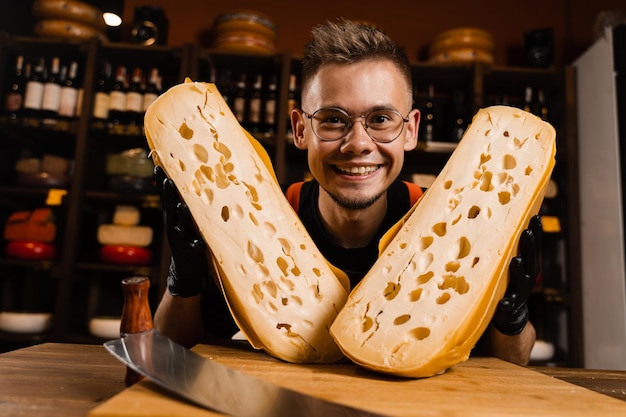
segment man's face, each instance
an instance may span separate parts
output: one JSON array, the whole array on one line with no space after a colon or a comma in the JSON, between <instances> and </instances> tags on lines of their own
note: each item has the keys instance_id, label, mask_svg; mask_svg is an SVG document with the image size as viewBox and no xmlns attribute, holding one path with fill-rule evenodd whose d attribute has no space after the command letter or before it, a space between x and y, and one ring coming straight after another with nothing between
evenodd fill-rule
<instances>
[{"instance_id":1,"label":"man's face","mask_svg":"<svg viewBox=\"0 0 626 417\"><path fill-rule=\"evenodd\" d=\"M319 139L312 130L311 121L299 111L292 112L292 122L294 126L294 142L297 147L308 151L308 164L312 175L326 192L342 207L353 209L366 208L383 194L400 173L404 159L404 152L414 149L417 143L419 112L411 109L406 84L400 72L392 62L385 60L370 60L347 65L329 64L322 67L302 93L302 110L310 115L321 108L335 107L342 109L352 116L366 115L375 108L395 109L404 117L408 115L409 122L405 123L399 137L390 143L377 143L372 140L365 129L363 118L353 118L354 125L343 139L332 142L325 142Z\"/></svg>"}]
</instances>

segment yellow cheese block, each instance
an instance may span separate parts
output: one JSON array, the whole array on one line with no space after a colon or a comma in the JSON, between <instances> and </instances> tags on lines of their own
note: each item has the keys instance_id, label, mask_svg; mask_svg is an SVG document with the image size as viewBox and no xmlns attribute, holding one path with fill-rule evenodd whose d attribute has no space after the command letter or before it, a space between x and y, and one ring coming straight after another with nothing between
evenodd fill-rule
<instances>
[{"instance_id":1,"label":"yellow cheese block","mask_svg":"<svg viewBox=\"0 0 626 417\"><path fill-rule=\"evenodd\" d=\"M114 212L112 222L113 224L125 226L135 226L139 224L140 220L140 213L139 209L135 206L125 205L117 205Z\"/></svg>"},{"instance_id":2,"label":"yellow cheese block","mask_svg":"<svg viewBox=\"0 0 626 417\"><path fill-rule=\"evenodd\" d=\"M331 333L346 356L365 367L381 372L410 377L425 377L435 375L468 358L471 350L491 320L497 304L506 291L509 260L516 255L519 237L533 215L538 211L555 162L555 131L551 126L533 115L512 107L496 106L479 111L445 167L423 197L399 225L388 233L389 242L371 270L355 288L331 328Z\"/></svg>"},{"instance_id":3,"label":"yellow cheese block","mask_svg":"<svg viewBox=\"0 0 626 417\"><path fill-rule=\"evenodd\" d=\"M101 245L115 245L126 246L147 247L152 243L153 235L153 229L148 226L132 226L113 224L103 224L98 227L97 235L98 241Z\"/></svg>"},{"instance_id":4,"label":"yellow cheese block","mask_svg":"<svg viewBox=\"0 0 626 417\"><path fill-rule=\"evenodd\" d=\"M263 349L272 355L289 362L332 362L344 357L327 330L347 298L349 284L344 276L339 279L316 247L300 220L289 204L277 182L268 157L259 143L243 130L214 85L188 81L163 93L146 111L145 130L154 163L162 167L178 188L210 250L215 268L219 273L219 281L234 318L243 333L255 348Z\"/></svg>"}]
</instances>

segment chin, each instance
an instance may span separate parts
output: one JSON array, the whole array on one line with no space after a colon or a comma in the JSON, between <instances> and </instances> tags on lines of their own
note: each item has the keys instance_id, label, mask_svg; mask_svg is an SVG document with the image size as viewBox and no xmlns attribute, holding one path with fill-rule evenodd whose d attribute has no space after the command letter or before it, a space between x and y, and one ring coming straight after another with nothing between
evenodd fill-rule
<instances>
[{"instance_id":1,"label":"chin","mask_svg":"<svg viewBox=\"0 0 626 417\"><path fill-rule=\"evenodd\" d=\"M366 209L372 206L383 194L379 194L374 196L352 197L337 196L331 193L329 193L334 202L343 208L351 210L361 210Z\"/></svg>"}]
</instances>

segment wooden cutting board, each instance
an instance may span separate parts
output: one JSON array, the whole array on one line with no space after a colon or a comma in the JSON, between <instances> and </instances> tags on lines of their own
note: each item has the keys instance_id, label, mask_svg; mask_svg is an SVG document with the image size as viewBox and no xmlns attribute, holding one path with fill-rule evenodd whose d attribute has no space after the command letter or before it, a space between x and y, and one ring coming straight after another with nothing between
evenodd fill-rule
<instances>
[{"instance_id":1,"label":"wooden cutting board","mask_svg":"<svg viewBox=\"0 0 626 417\"><path fill-rule=\"evenodd\" d=\"M445 374L425 379L402 379L373 373L349 363L332 365L300 365L284 363L246 347L199 345L192 350L206 357L231 367L282 386L336 402L391 416L542 416L546 417L559 416L575 417L626 416L626 402L621 401L542 374L535 371L493 358L473 358L448 370ZM92 411L88 417L177 417L223 416L191 404L169 393L152 382L144 380L120 393ZM242 401L246 401L245 391L241 391Z\"/></svg>"}]
</instances>

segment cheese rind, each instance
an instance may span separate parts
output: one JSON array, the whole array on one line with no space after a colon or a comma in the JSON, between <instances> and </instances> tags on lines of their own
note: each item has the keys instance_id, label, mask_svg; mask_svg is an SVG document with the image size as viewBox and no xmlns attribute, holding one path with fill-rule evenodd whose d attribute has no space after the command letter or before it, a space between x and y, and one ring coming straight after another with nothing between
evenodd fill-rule
<instances>
[{"instance_id":1,"label":"cheese rind","mask_svg":"<svg viewBox=\"0 0 626 417\"><path fill-rule=\"evenodd\" d=\"M425 377L435 375L468 358L471 350L486 328L506 289L509 260L516 255L519 237L533 215L538 211L555 162L555 132L552 126L529 113L511 107L495 106L478 112L447 164L423 197L388 236L386 246L374 266L352 292L346 304L331 327L331 333L346 356L365 367L381 372L408 377Z\"/></svg>"},{"instance_id":2,"label":"cheese rind","mask_svg":"<svg viewBox=\"0 0 626 417\"><path fill-rule=\"evenodd\" d=\"M236 322L252 345L288 362L333 362L344 357L327 330L347 298L347 285L336 276L315 245L279 187L269 160L261 146L243 130L214 85L187 81L172 88L160 96L147 110L145 118L145 132L155 165L159 165L175 183L210 251L214 269L218 272L220 285Z\"/></svg>"}]
</instances>

